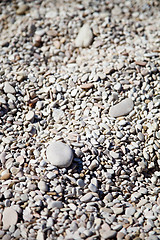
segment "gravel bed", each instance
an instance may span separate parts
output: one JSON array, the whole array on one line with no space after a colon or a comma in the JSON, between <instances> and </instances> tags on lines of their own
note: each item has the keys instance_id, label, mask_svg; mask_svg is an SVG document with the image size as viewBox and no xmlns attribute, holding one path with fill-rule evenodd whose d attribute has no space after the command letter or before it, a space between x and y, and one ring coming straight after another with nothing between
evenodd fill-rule
<instances>
[{"instance_id":1,"label":"gravel bed","mask_svg":"<svg viewBox=\"0 0 160 240\"><path fill-rule=\"evenodd\" d=\"M156 0L103 0L99 1L43 0L13 0L11 1L0 1L0 154L0 239L5 240L80 240L131 239L138 240L142 239L153 240L160 240L160 102L160 23L159 19L160 1Z\"/></svg>"}]
</instances>

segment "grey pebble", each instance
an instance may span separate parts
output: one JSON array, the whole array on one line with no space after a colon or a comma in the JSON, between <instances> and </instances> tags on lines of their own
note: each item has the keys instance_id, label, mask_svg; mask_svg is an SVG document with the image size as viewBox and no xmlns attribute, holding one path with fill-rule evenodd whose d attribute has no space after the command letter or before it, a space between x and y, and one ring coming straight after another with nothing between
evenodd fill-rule
<instances>
[{"instance_id":1,"label":"grey pebble","mask_svg":"<svg viewBox=\"0 0 160 240\"><path fill-rule=\"evenodd\" d=\"M86 193L82 198L81 196L80 201L83 202L89 202L92 198L93 197L92 193Z\"/></svg>"},{"instance_id":2,"label":"grey pebble","mask_svg":"<svg viewBox=\"0 0 160 240\"><path fill-rule=\"evenodd\" d=\"M134 107L132 99L128 98L127 98L123 100L119 103L111 107L109 111L109 115L112 117L118 117L126 115L133 110L133 106Z\"/></svg>"},{"instance_id":3,"label":"grey pebble","mask_svg":"<svg viewBox=\"0 0 160 240\"><path fill-rule=\"evenodd\" d=\"M42 181L38 182L38 187L41 191L46 192L47 192L49 188L48 189L48 184L45 182L41 180Z\"/></svg>"},{"instance_id":4,"label":"grey pebble","mask_svg":"<svg viewBox=\"0 0 160 240\"><path fill-rule=\"evenodd\" d=\"M62 168L64 167L65 168L69 167L71 165L73 158L73 153L71 148L67 145L62 142L51 142L49 146L47 148L46 153L48 161L55 166Z\"/></svg>"}]
</instances>

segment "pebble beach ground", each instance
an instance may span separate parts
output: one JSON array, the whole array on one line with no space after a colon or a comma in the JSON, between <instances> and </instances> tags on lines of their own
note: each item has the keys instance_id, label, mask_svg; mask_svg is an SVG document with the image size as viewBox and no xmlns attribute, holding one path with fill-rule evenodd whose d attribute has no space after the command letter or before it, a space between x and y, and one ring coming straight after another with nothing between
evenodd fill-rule
<instances>
[{"instance_id":1,"label":"pebble beach ground","mask_svg":"<svg viewBox=\"0 0 160 240\"><path fill-rule=\"evenodd\" d=\"M103 0L99 1L45 0L27 1L23 2L19 0L7 1L1 0L0 5L0 182L0 240L78 240L85 239L90 240L113 239L160 240L160 105L160 0Z\"/></svg>"}]
</instances>

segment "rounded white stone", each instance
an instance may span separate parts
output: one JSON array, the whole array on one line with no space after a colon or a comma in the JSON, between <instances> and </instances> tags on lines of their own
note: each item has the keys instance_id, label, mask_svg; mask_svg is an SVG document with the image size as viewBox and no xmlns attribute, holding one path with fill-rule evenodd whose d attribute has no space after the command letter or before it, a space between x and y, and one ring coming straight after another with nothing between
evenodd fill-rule
<instances>
[{"instance_id":1,"label":"rounded white stone","mask_svg":"<svg viewBox=\"0 0 160 240\"><path fill-rule=\"evenodd\" d=\"M67 145L62 142L52 142L47 148L46 152L47 158L48 161L55 166L62 168L64 167L65 168L69 167L71 165L73 158L73 152L71 148Z\"/></svg>"}]
</instances>

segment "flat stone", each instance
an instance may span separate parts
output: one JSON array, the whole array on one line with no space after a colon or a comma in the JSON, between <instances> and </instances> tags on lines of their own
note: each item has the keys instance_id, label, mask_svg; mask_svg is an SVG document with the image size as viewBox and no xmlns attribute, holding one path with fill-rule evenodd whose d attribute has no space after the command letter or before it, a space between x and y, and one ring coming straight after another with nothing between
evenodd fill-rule
<instances>
[{"instance_id":1,"label":"flat stone","mask_svg":"<svg viewBox=\"0 0 160 240\"><path fill-rule=\"evenodd\" d=\"M71 148L67 145L62 142L52 142L47 148L46 152L47 158L48 161L55 166L62 168L66 168L70 166L72 162L73 158L73 152Z\"/></svg>"},{"instance_id":2,"label":"flat stone","mask_svg":"<svg viewBox=\"0 0 160 240\"><path fill-rule=\"evenodd\" d=\"M117 232L113 230L111 230L108 224L104 223L101 228L100 231L100 236L104 239L112 239L116 237Z\"/></svg>"},{"instance_id":3,"label":"flat stone","mask_svg":"<svg viewBox=\"0 0 160 240\"><path fill-rule=\"evenodd\" d=\"M15 89L13 87L9 82L5 82L4 91L5 93L9 93L14 94L15 93Z\"/></svg>"},{"instance_id":4,"label":"flat stone","mask_svg":"<svg viewBox=\"0 0 160 240\"><path fill-rule=\"evenodd\" d=\"M93 197L92 193L87 193L82 197L81 197L80 201L83 202L89 202L92 198Z\"/></svg>"},{"instance_id":5,"label":"flat stone","mask_svg":"<svg viewBox=\"0 0 160 240\"><path fill-rule=\"evenodd\" d=\"M119 103L111 107L109 111L109 115L112 117L118 117L126 115L131 111L132 111L134 106L133 103L132 99L128 98L127 98L123 100Z\"/></svg>"},{"instance_id":6,"label":"flat stone","mask_svg":"<svg viewBox=\"0 0 160 240\"><path fill-rule=\"evenodd\" d=\"M27 121L31 121L31 123L34 119L34 115L35 115L33 111L29 111L26 115L26 119Z\"/></svg>"},{"instance_id":7,"label":"flat stone","mask_svg":"<svg viewBox=\"0 0 160 240\"><path fill-rule=\"evenodd\" d=\"M94 87L94 84L90 83L88 83L80 85L80 88L86 90L87 90Z\"/></svg>"},{"instance_id":8,"label":"flat stone","mask_svg":"<svg viewBox=\"0 0 160 240\"><path fill-rule=\"evenodd\" d=\"M59 209L63 207L63 203L60 201L53 201L51 202L52 208L58 208Z\"/></svg>"},{"instance_id":9,"label":"flat stone","mask_svg":"<svg viewBox=\"0 0 160 240\"><path fill-rule=\"evenodd\" d=\"M134 207L128 207L130 208L126 208L125 213L126 216L130 216L135 215L133 214L137 211L136 210Z\"/></svg>"},{"instance_id":10,"label":"flat stone","mask_svg":"<svg viewBox=\"0 0 160 240\"><path fill-rule=\"evenodd\" d=\"M112 151L110 151L110 156L114 158L114 159L118 159L120 157L119 153Z\"/></svg>"},{"instance_id":11,"label":"flat stone","mask_svg":"<svg viewBox=\"0 0 160 240\"><path fill-rule=\"evenodd\" d=\"M11 207L6 207L3 212L3 220L2 218L3 224L3 229L6 230L11 226L16 224L18 220L18 215L16 211Z\"/></svg>"},{"instance_id":12,"label":"flat stone","mask_svg":"<svg viewBox=\"0 0 160 240\"><path fill-rule=\"evenodd\" d=\"M140 66L144 66L142 67L146 66L147 62L141 61L136 61L135 64Z\"/></svg>"},{"instance_id":13,"label":"flat stone","mask_svg":"<svg viewBox=\"0 0 160 240\"><path fill-rule=\"evenodd\" d=\"M76 47L87 47L92 43L93 39L93 34L91 29L89 25L88 24L84 24L80 30L76 38L75 43Z\"/></svg>"},{"instance_id":14,"label":"flat stone","mask_svg":"<svg viewBox=\"0 0 160 240\"><path fill-rule=\"evenodd\" d=\"M139 132L138 134L138 138L140 141L144 141L145 139L144 135L142 134L144 133Z\"/></svg>"}]
</instances>

